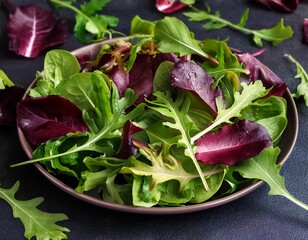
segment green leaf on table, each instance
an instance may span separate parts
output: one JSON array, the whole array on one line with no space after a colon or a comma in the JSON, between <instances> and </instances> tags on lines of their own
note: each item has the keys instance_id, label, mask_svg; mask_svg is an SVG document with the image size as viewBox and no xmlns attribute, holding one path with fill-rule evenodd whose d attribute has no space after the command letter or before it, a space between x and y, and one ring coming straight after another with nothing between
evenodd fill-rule
<instances>
[{"instance_id":1,"label":"green leaf on table","mask_svg":"<svg viewBox=\"0 0 308 240\"><path fill-rule=\"evenodd\" d=\"M248 19L248 15L249 11L248 9L245 10L238 24L233 23L221 17L219 12L211 13L210 7L206 10L195 9L194 8L194 12L185 12L184 15L189 18L189 21L202 22L207 22L203 26L206 30L219 29L224 27L228 27L243 33L248 34L253 36L253 42L258 46L262 48L263 44L262 40L264 40L272 43L273 46L276 46L281 43L281 42L290 38L293 36L293 29L289 26L284 26L284 20L282 19L278 22L272 27L257 30L253 29L246 28L245 26Z\"/></svg>"},{"instance_id":2,"label":"green leaf on table","mask_svg":"<svg viewBox=\"0 0 308 240\"><path fill-rule=\"evenodd\" d=\"M296 65L297 73L295 76L295 78L301 79L301 83L297 86L297 91L292 95L296 98L298 98L302 96L304 99L307 107L308 105L308 74L303 67L295 58L290 55L288 55L288 58Z\"/></svg>"},{"instance_id":3,"label":"green leaf on table","mask_svg":"<svg viewBox=\"0 0 308 240\"><path fill-rule=\"evenodd\" d=\"M113 31L111 27L116 27L119 21L117 17L113 16L105 15L101 14L97 14L97 12L102 11L110 0L91 0L80 5L80 9L72 4L76 2L75 0L50 0L56 7L69 9L75 13L75 21L76 21L74 29L76 38L82 42L87 43L94 40L97 41L104 39L107 33L110 37Z\"/></svg>"},{"instance_id":4,"label":"green leaf on table","mask_svg":"<svg viewBox=\"0 0 308 240\"><path fill-rule=\"evenodd\" d=\"M4 71L0 69L0 90L6 89L5 88L6 86L11 87L9 86L14 86L14 84L9 78Z\"/></svg>"},{"instance_id":5,"label":"green leaf on table","mask_svg":"<svg viewBox=\"0 0 308 240\"><path fill-rule=\"evenodd\" d=\"M38 209L37 206L42 203L44 199L40 197L28 200L23 200L23 201L15 199L15 195L18 190L20 185L18 180L12 188L8 189L0 188L0 197L8 203L12 208L13 212L13 216L20 219L24 226L25 230L24 236L28 239L35 237L38 240L54 239L53 240L67 239L65 232L69 232L69 229L60 226L55 223L68 219L66 215L61 213L50 213L44 212Z\"/></svg>"},{"instance_id":6,"label":"green leaf on table","mask_svg":"<svg viewBox=\"0 0 308 240\"><path fill-rule=\"evenodd\" d=\"M285 186L284 179L280 174L280 172L282 165L276 163L277 158L281 150L277 147L273 148L274 147L269 147L263 151L257 156L241 162L235 166L229 168L229 170L234 172L235 171L240 173L244 178L251 179L258 179L262 180L267 183L270 187L269 195L279 195L285 197L299 206L308 211L308 205L300 201L290 194L287 190Z\"/></svg>"}]
</instances>

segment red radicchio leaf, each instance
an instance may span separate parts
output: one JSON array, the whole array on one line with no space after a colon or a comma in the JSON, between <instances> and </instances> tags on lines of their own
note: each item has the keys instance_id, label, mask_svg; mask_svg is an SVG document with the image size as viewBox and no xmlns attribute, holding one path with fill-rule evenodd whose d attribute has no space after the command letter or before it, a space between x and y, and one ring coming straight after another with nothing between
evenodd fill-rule
<instances>
[{"instance_id":1,"label":"red radicchio leaf","mask_svg":"<svg viewBox=\"0 0 308 240\"><path fill-rule=\"evenodd\" d=\"M10 86L12 87L7 87L4 89L0 91L0 125L4 124L5 125L14 125L16 122L16 106L17 104L21 99L25 92L25 89L21 87L15 86Z\"/></svg>"},{"instance_id":2,"label":"red radicchio leaf","mask_svg":"<svg viewBox=\"0 0 308 240\"><path fill-rule=\"evenodd\" d=\"M80 132L85 133L87 132L87 127L83 121L81 110L74 104L65 98L55 95L54 95L35 98L28 98L21 101L17 104L17 122L18 126L22 131L29 142L34 145L40 144L52 139L58 138L67 134L68 133Z\"/></svg>"},{"instance_id":3,"label":"red radicchio leaf","mask_svg":"<svg viewBox=\"0 0 308 240\"><path fill-rule=\"evenodd\" d=\"M291 12L293 12L297 7L300 2L300 0L254 0L257 2L265 6L270 9L274 9L282 11Z\"/></svg>"},{"instance_id":4,"label":"red radicchio leaf","mask_svg":"<svg viewBox=\"0 0 308 240\"><path fill-rule=\"evenodd\" d=\"M122 134L122 143L121 148L117 155L117 157L121 158L126 159L133 155L136 155L138 151L138 148L134 146L134 142L136 142L137 141L133 139L133 134L143 130L141 127L137 126L132 122L131 121L127 121L124 126ZM145 145L145 144L138 141L138 145Z\"/></svg>"},{"instance_id":5,"label":"red radicchio leaf","mask_svg":"<svg viewBox=\"0 0 308 240\"><path fill-rule=\"evenodd\" d=\"M308 18L305 18L304 21L304 40L307 44L308 42Z\"/></svg>"},{"instance_id":6,"label":"red radicchio leaf","mask_svg":"<svg viewBox=\"0 0 308 240\"><path fill-rule=\"evenodd\" d=\"M167 13L171 13L179 10L186 6L187 5L183 3L179 0L156 0L156 7L160 12Z\"/></svg>"},{"instance_id":7,"label":"red radicchio leaf","mask_svg":"<svg viewBox=\"0 0 308 240\"><path fill-rule=\"evenodd\" d=\"M249 77L252 81L261 80L266 88L269 88L274 87L271 91L269 95L283 96L283 95L287 88L287 85L271 70L252 55L248 53L241 53L237 55L239 61L244 63L246 68L250 71Z\"/></svg>"},{"instance_id":8,"label":"red radicchio leaf","mask_svg":"<svg viewBox=\"0 0 308 240\"><path fill-rule=\"evenodd\" d=\"M224 125L219 131L212 133L207 134L203 136L203 137L196 141L197 147L196 159L207 164L224 164L232 166L243 160L253 157L257 155L264 149L268 147L272 144L270 137L266 129L262 126L256 123L251 122L247 120L242 120L235 124L230 126Z\"/></svg>"},{"instance_id":9,"label":"red radicchio leaf","mask_svg":"<svg viewBox=\"0 0 308 240\"><path fill-rule=\"evenodd\" d=\"M27 5L25 6L17 6L9 16L9 18L6 24L6 30L8 34L9 38L9 50L14 51L18 54L30 58L34 58L42 51L47 47L59 44L64 43L66 38L66 26L64 21L57 20L51 12L43 8L37 6L31 5Z\"/></svg>"},{"instance_id":10,"label":"red radicchio leaf","mask_svg":"<svg viewBox=\"0 0 308 240\"><path fill-rule=\"evenodd\" d=\"M214 80L210 75L206 73L202 67L187 60L183 60L176 63L172 69L171 76L172 86L194 92L196 94L211 108L214 113L218 112L217 111L216 103L215 101L216 97L221 96L222 94L219 88L213 90L212 87Z\"/></svg>"}]
</instances>

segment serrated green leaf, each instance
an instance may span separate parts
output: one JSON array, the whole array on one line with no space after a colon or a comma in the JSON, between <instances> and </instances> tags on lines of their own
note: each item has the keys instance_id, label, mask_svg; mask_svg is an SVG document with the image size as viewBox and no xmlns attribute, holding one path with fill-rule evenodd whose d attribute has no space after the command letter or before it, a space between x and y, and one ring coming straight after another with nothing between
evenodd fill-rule
<instances>
[{"instance_id":1,"label":"serrated green leaf","mask_svg":"<svg viewBox=\"0 0 308 240\"><path fill-rule=\"evenodd\" d=\"M307 108L308 106L308 74L302 66L295 58L290 55L288 55L288 57L296 66L296 70L297 72L294 78L301 79L301 83L297 86L297 89L295 93L293 93L294 98L298 98L302 96L304 98Z\"/></svg>"},{"instance_id":2,"label":"serrated green leaf","mask_svg":"<svg viewBox=\"0 0 308 240\"><path fill-rule=\"evenodd\" d=\"M12 188L8 189L0 188L0 197L8 203L12 208L13 212L13 216L20 219L24 226L25 230L24 236L28 239L30 239L35 236L37 240L42 240L51 239L55 240L66 239L68 238L64 232L69 232L69 229L60 226L55 223L68 219L66 215L61 213L51 213L43 212L36 207L44 201L44 199L40 197L28 200L21 201L16 199L15 195L18 190L20 185L18 180Z\"/></svg>"},{"instance_id":3,"label":"serrated green leaf","mask_svg":"<svg viewBox=\"0 0 308 240\"><path fill-rule=\"evenodd\" d=\"M280 174L281 166L280 164L276 165L276 161L280 151L279 147L274 148L270 147L263 151L257 156L241 162L237 165L229 169L232 171L236 171L240 173L244 178L251 179L259 179L265 181L270 187L269 195L279 195L285 197L306 210L308 210L308 205L300 201L291 195L287 190L285 186L284 179Z\"/></svg>"},{"instance_id":4,"label":"serrated green leaf","mask_svg":"<svg viewBox=\"0 0 308 240\"><path fill-rule=\"evenodd\" d=\"M0 90L3 89L5 89L6 86L11 87L9 86L14 86L14 84L8 77L4 71L0 69Z\"/></svg>"},{"instance_id":5,"label":"serrated green leaf","mask_svg":"<svg viewBox=\"0 0 308 240\"><path fill-rule=\"evenodd\" d=\"M230 108L225 109L221 109L219 103L218 105L219 109L216 118L211 125L202 131L191 138L192 143L221 124L224 123L233 123L229 120L232 118L241 116L241 111L248 106L255 100L264 96L268 93L269 90L266 90L261 81L262 80L257 80L257 81L248 85L245 83L240 83L243 88L241 92L236 92L234 95L234 101Z\"/></svg>"}]
</instances>

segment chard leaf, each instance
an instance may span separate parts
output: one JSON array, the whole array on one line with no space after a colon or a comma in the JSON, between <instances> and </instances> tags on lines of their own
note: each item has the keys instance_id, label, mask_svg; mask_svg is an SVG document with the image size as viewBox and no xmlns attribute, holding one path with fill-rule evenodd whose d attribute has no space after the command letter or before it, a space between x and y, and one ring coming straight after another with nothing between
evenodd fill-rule
<instances>
[{"instance_id":1,"label":"chard leaf","mask_svg":"<svg viewBox=\"0 0 308 240\"><path fill-rule=\"evenodd\" d=\"M257 155L263 150L268 147L272 144L270 137L266 129L259 124L253 123L247 120L243 120L230 126L226 125L219 130L215 132L206 134L201 138L196 141L197 148L196 155L196 159L202 162L209 164L218 164L235 165L241 161Z\"/></svg>"},{"instance_id":2,"label":"chard leaf","mask_svg":"<svg viewBox=\"0 0 308 240\"><path fill-rule=\"evenodd\" d=\"M196 168L204 187L208 192L209 188L207 184L202 171L195 157L193 147L190 143L190 131L193 126L192 120L188 119L187 114L189 109L190 103L190 99L182 93L179 94L174 102L171 96L171 93L167 91L166 93L160 92L155 92L153 95L157 98L149 103L148 107L167 117L171 119L171 121L166 121L162 123L166 126L177 130L180 132L181 138L178 142L178 146L185 148L185 155L189 157L192 161Z\"/></svg>"},{"instance_id":3,"label":"chard leaf","mask_svg":"<svg viewBox=\"0 0 308 240\"><path fill-rule=\"evenodd\" d=\"M262 47L263 45L262 39L263 40L273 43L271 45L275 46L279 44L283 41L292 37L293 31L290 26L284 26L283 18L272 27L258 30L249 29L244 27L248 17L248 9L244 12L239 23L235 24L225 19L221 18L219 12L212 14L209 9L207 10L203 10L195 9L195 12L187 12L183 14L190 19L188 20L191 21L204 22L202 21L208 22L204 26L205 29L219 29L225 27L229 27L233 29L253 36L253 40L257 46Z\"/></svg>"},{"instance_id":4,"label":"chard leaf","mask_svg":"<svg viewBox=\"0 0 308 240\"><path fill-rule=\"evenodd\" d=\"M28 200L21 201L16 199L15 195L18 190L20 185L18 180L12 188L8 189L0 188L0 198L7 202L12 207L13 213L14 218L19 218L24 226L25 230L24 234L25 238L30 239L34 237L39 240L49 239L53 239L58 240L68 238L64 232L69 232L69 229L60 226L55 223L68 219L66 215L61 213L51 213L43 212L36 207L44 201L44 199L40 197Z\"/></svg>"},{"instance_id":5,"label":"chard leaf","mask_svg":"<svg viewBox=\"0 0 308 240\"><path fill-rule=\"evenodd\" d=\"M192 54L196 54L209 60L216 64L217 64L217 61L211 57L201 49L196 40L192 36L192 34L184 23L180 20L174 17L165 17L164 19L159 21L155 24L154 33L154 39L159 43L157 48L159 52L166 53L177 53L181 56Z\"/></svg>"},{"instance_id":6,"label":"chard leaf","mask_svg":"<svg viewBox=\"0 0 308 240\"><path fill-rule=\"evenodd\" d=\"M237 165L230 168L230 171L235 171L240 173L244 178L251 179L258 179L262 180L267 183L270 187L269 195L279 195L285 197L294 203L306 210L308 210L308 205L300 201L291 195L287 190L285 186L284 179L280 174L281 166L280 164L276 165L277 156L279 155L280 151L279 147L273 148L274 147L269 147L262 152L257 156L241 162Z\"/></svg>"},{"instance_id":7,"label":"chard leaf","mask_svg":"<svg viewBox=\"0 0 308 240\"><path fill-rule=\"evenodd\" d=\"M216 118L211 125L191 138L191 143L195 143L194 142L205 134L209 132L223 123L233 123L229 120L232 118L241 116L241 110L245 108L250 105L253 101L266 95L268 92L262 84L263 83L259 80L254 83L252 83L248 85L242 81L241 85L243 88L241 92L236 92L234 95L234 102L231 107L230 107L226 109L219 108L218 111Z\"/></svg>"},{"instance_id":8,"label":"chard leaf","mask_svg":"<svg viewBox=\"0 0 308 240\"><path fill-rule=\"evenodd\" d=\"M301 83L297 86L297 91L292 95L296 98L298 98L302 96L304 99L307 107L308 105L308 74L302 66L295 58L290 55L288 55L288 57L296 66L297 73L295 76L295 78L301 79Z\"/></svg>"}]
</instances>

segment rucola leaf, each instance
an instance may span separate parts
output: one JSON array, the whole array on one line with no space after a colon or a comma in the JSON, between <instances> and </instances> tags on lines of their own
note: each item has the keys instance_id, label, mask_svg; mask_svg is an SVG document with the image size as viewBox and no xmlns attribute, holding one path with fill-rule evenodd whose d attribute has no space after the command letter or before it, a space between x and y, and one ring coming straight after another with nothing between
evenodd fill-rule
<instances>
[{"instance_id":1,"label":"rucola leaf","mask_svg":"<svg viewBox=\"0 0 308 240\"><path fill-rule=\"evenodd\" d=\"M56 222L66 220L68 219L66 215L61 213L50 213L44 212L38 209L37 206L42 203L44 199L40 197L28 200L21 201L16 199L15 195L18 190L20 185L18 180L12 188L8 189L0 188L0 197L8 203L12 207L13 211L13 216L20 219L24 226L25 230L24 236L28 239L32 239L34 236L38 240L54 239L55 240L66 239L67 237L64 232L69 232L69 229L60 226L56 224Z\"/></svg>"},{"instance_id":2,"label":"rucola leaf","mask_svg":"<svg viewBox=\"0 0 308 240\"><path fill-rule=\"evenodd\" d=\"M291 195L287 190L285 186L284 179L279 173L281 169L282 165L276 165L277 156L279 155L280 151L279 147L274 148L270 147L260 153L259 155L242 162L235 166L230 168L230 171L235 171L240 173L244 178L251 179L259 179L265 181L270 187L269 195L279 195L285 197L299 206L308 211L308 205L300 201Z\"/></svg>"},{"instance_id":3,"label":"rucola leaf","mask_svg":"<svg viewBox=\"0 0 308 240\"><path fill-rule=\"evenodd\" d=\"M308 74L302 66L295 58L290 55L288 55L288 58L296 65L297 73L295 76L295 78L297 78L301 79L301 83L297 86L297 91L292 95L296 98L303 96L304 99L306 103L306 106L308 106Z\"/></svg>"},{"instance_id":4,"label":"rucola leaf","mask_svg":"<svg viewBox=\"0 0 308 240\"><path fill-rule=\"evenodd\" d=\"M259 80L254 83L252 83L248 85L244 82L241 84L243 88L241 92L236 92L234 96L234 102L232 106L226 109L222 109L220 108L218 109L218 113L216 118L211 125L191 138L191 143L193 143L198 139L202 137L205 134L209 132L223 123L233 123L229 120L234 117L240 117L241 115L241 111L245 108L251 104L251 102L266 95L269 92L264 87L261 81Z\"/></svg>"}]
</instances>

